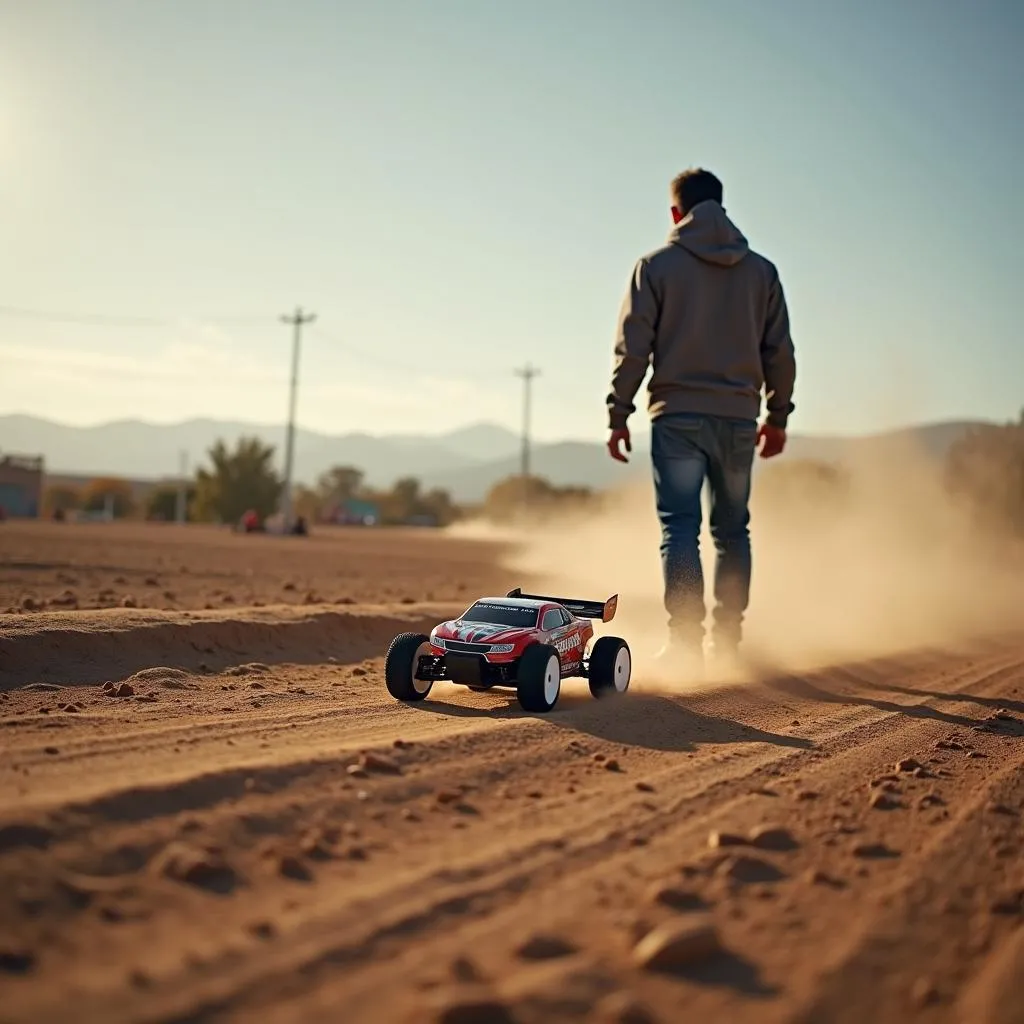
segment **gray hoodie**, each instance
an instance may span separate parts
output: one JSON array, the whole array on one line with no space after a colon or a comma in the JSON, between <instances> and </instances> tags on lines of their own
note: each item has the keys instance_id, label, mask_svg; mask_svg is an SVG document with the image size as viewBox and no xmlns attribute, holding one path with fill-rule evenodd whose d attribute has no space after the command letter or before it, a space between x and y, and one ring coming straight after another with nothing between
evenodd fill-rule
<instances>
[{"instance_id":1,"label":"gray hoodie","mask_svg":"<svg viewBox=\"0 0 1024 1024\"><path fill-rule=\"evenodd\" d=\"M719 204L710 200L696 205L670 234L667 244L637 261L620 311L611 386L607 399L610 427L621 428L635 409L634 398L652 363L653 371L648 385L650 417L679 412L756 420L761 412L762 388L767 392L767 422L783 428L791 411L796 369L786 303L776 266L753 250Z\"/></svg>"}]
</instances>

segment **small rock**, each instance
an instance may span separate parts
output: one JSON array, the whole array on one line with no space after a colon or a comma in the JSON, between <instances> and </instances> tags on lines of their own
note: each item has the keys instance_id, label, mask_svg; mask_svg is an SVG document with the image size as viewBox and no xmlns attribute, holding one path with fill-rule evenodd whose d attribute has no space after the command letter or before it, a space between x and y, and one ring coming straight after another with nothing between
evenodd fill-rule
<instances>
[{"instance_id":1,"label":"small rock","mask_svg":"<svg viewBox=\"0 0 1024 1024\"><path fill-rule=\"evenodd\" d=\"M616 772L621 771L620 763L615 759L613 758L606 761L603 766L605 770Z\"/></svg>"},{"instance_id":2,"label":"small rock","mask_svg":"<svg viewBox=\"0 0 1024 1024\"><path fill-rule=\"evenodd\" d=\"M805 875L805 879L809 884L816 885L834 885L834 880L826 873L819 869L809 869Z\"/></svg>"},{"instance_id":3,"label":"small rock","mask_svg":"<svg viewBox=\"0 0 1024 1024\"><path fill-rule=\"evenodd\" d=\"M943 798L937 794L933 793L929 793L922 796L918 802L919 809L928 809L934 806L944 806L945 802Z\"/></svg>"},{"instance_id":4,"label":"small rock","mask_svg":"<svg viewBox=\"0 0 1024 1024\"><path fill-rule=\"evenodd\" d=\"M154 869L166 877L202 888L225 892L235 885L236 874L217 849L208 847L196 847L180 842L173 842L164 849L153 862Z\"/></svg>"},{"instance_id":5,"label":"small rock","mask_svg":"<svg viewBox=\"0 0 1024 1024\"><path fill-rule=\"evenodd\" d=\"M399 738L398 738L393 741L393 746L397 749L408 749L413 746L412 742Z\"/></svg>"},{"instance_id":6,"label":"small rock","mask_svg":"<svg viewBox=\"0 0 1024 1024\"><path fill-rule=\"evenodd\" d=\"M988 758L986 754L980 751L974 750L970 750L967 754L968 758L973 759L981 759Z\"/></svg>"},{"instance_id":7,"label":"small rock","mask_svg":"<svg viewBox=\"0 0 1024 1024\"><path fill-rule=\"evenodd\" d=\"M1012 809L1004 804L998 803L992 803L987 806L987 810L991 813L1009 816L1016 816L1016 812Z\"/></svg>"},{"instance_id":8,"label":"small rock","mask_svg":"<svg viewBox=\"0 0 1024 1024\"><path fill-rule=\"evenodd\" d=\"M875 788L884 787L888 784L894 784L899 782L900 780L896 775L884 775L872 779L869 784L869 788Z\"/></svg>"},{"instance_id":9,"label":"small rock","mask_svg":"<svg viewBox=\"0 0 1024 1024\"><path fill-rule=\"evenodd\" d=\"M795 849L800 845L789 830L781 826L764 825L753 829L749 835L749 841L751 845L762 849L780 851L786 851Z\"/></svg>"},{"instance_id":10,"label":"small rock","mask_svg":"<svg viewBox=\"0 0 1024 1024\"><path fill-rule=\"evenodd\" d=\"M860 858L873 859L880 859L895 858L900 856L899 852L890 848L883 843L865 843L854 846L852 851L854 855Z\"/></svg>"},{"instance_id":11,"label":"small rock","mask_svg":"<svg viewBox=\"0 0 1024 1024\"><path fill-rule=\"evenodd\" d=\"M869 802L872 808L879 810L891 810L901 807L900 803L892 798L886 793L882 792L873 794Z\"/></svg>"},{"instance_id":12,"label":"small rock","mask_svg":"<svg viewBox=\"0 0 1024 1024\"><path fill-rule=\"evenodd\" d=\"M638 791L650 793L655 791L655 787L651 784L643 781L635 782L635 787Z\"/></svg>"},{"instance_id":13,"label":"small rock","mask_svg":"<svg viewBox=\"0 0 1024 1024\"><path fill-rule=\"evenodd\" d=\"M677 911L690 911L700 909L705 906L704 901L697 893L669 885L655 885L647 896L650 902L664 906Z\"/></svg>"},{"instance_id":14,"label":"small rock","mask_svg":"<svg viewBox=\"0 0 1024 1024\"><path fill-rule=\"evenodd\" d=\"M592 760L599 763L606 761L606 755L599 752L592 755Z\"/></svg>"},{"instance_id":15,"label":"small rock","mask_svg":"<svg viewBox=\"0 0 1024 1024\"><path fill-rule=\"evenodd\" d=\"M482 980L482 975L475 963L469 957L461 956L455 959L452 963L450 969L452 975L455 980L465 983L470 983L477 982Z\"/></svg>"},{"instance_id":16,"label":"small rock","mask_svg":"<svg viewBox=\"0 0 1024 1024\"><path fill-rule=\"evenodd\" d=\"M817 799L820 795L818 792L809 790L803 790L796 793L796 799L799 801L809 801Z\"/></svg>"},{"instance_id":17,"label":"small rock","mask_svg":"<svg viewBox=\"0 0 1024 1024\"><path fill-rule=\"evenodd\" d=\"M308 868L298 856L291 854L286 854L279 857L277 868L280 875L299 881L311 881L312 875Z\"/></svg>"},{"instance_id":18,"label":"small rock","mask_svg":"<svg viewBox=\"0 0 1024 1024\"><path fill-rule=\"evenodd\" d=\"M708 846L713 849L747 845L747 839L739 834L715 830L711 832L708 837Z\"/></svg>"},{"instance_id":19,"label":"small rock","mask_svg":"<svg viewBox=\"0 0 1024 1024\"><path fill-rule=\"evenodd\" d=\"M350 675L358 677L365 676L368 674L368 670L362 666L356 666L351 669Z\"/></svg>"},{"instance_id":20,"label":"small rock","mask_svg":"<svg viewBox=\"0 0 1024 1024\"><path fill-rule=\"evenodd\" d=\"M917 1006L922 1007L934 1004L939 1000L939 994L937 988L929 978L919 978L912 987L911 992L911 1000Z\"/></svg>"},{"instance_id":21,"label":"small rock","mask_svg":"<svg viewBox=\"0 0 1024 1024\"><path fill-rule=\"evenodd\" d=\"M59 749L55 746L45 746L44 749L44 753L48 755L56 755L60 753Z\"/></svg>"},{"instance_id":22,"label":"small rock","mask_svg":"<svg viewBox=\"0 0 1024 1024\"><path fill-rule=\"evenodd\" d=\"M905 758L897 762L895 766L896 772L903 773L911 773L923 766L915 758Z\"/></svg>"},{"instance_id":23,"label":"small rock","mask_svg":"<svg viewBox=\"0 0 1024 1024\"><path fill-rule=\"evenodd\" d=\"M577 952L578 948L570 942L556 935L538 934L528 939L517 948L516 953L519 958L527 960L549 960L569 956Z\"/></svg>"},{"instance_id":24,"label":"small rock","mask_svg":"<svg viewBox=\"0 0 1024 1024\"><path fill-rule=\"evenodd\" d=\"M636 965L649 971L672 971L682 969L716 956L722 949L716 929L710 920L684 920L661 925L646 935L633 949L633 960Z\"/></svg>"},{"instance_id":25,"label":"small rock","mask_svg":"<svg viewBox=\"0 0 1024 1024\"><path fill-rule=\"evenodd\" d=\"M435 799L438 803L447 805L461 801L463 795L459 792L454 790L442 790L437 792Z\"/></svg>"},{"instance_id":26,"label":"small rock","mask_svg":"<svg viewBox=\"0 0 1024 1024\"><path fill-rule=\"evenodd\" d=\"M276 933L276 929L272 922L266 921L260 921L250 925L249 930L252 934L259 938L266 940L273 938Z\"/></svg>"},{"instance_id":27,"label":"small rock","mask_svg":"<svg viewBox=\"0 0 1024 1024\"><path fill-rule=\"evenodd\" d=\"M138 602L133 596L127 595L122 599L121 604L122 607L128 609L133 609L138 607Z\"/></svg>"},{"instance_id":28,"label":"small rock","mask_svg":"<svg viewBox=\"0 0 1024 1024\"><path fill-rule=\"evenodd\" d=\"M399 763L395 760L385 755L373 752L367 752L362 757L360 763L362 767L368 771L373 772L392 774L401 774L402 769Z\"/></svg>"},{"instance_id":29,"label":"small rock","mask_svg":"<svg viewBox=\"0 0 1024 1024\"><path fill-rule=\"evenodd\" d=\"M717 870L717 874L731 881L743 884L760 884L776 882L786 877L776 866L767 861L753 857L742 855L732 857L720 864Z\"/></svg>"},{"instance_id":30,"label":"small rock","mask_svg":"<svg viewBox=\"0 0 1024 1024\"><path fill-rule=\"evenodd\" d=\"M368 773L364 767L360 764L351 764L346 767L346 771L349 776L356 778L368 778Z\"/></svg>"}]
</instances>

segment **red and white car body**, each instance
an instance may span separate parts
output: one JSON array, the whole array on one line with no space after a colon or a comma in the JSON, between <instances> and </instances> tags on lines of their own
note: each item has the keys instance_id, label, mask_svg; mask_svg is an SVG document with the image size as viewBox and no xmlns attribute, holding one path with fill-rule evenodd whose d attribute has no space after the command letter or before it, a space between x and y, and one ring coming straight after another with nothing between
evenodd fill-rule
<instances>
[{"instance_id":1,"label":"red and white car body","mask_svg":"<svg viewBox=\"0 0 1024 1024\"><path fill-rule=\"evenodd\" d=\"M549 711L557 700L561 679L573 676L587 677L594 696L626 692L630 674L630 653L625 641L615 637L595 638L594 620L608 622L615 616L617 596L598 602L525 594L518 588L501 597L480 598L457 618L440 623L428 634L403 634L392 642L385 668L390 692L399 700L424 700L434 681L447 680L481 691L495 687L515 687L521 704L529 710Z\"/></svg>"}]
</instances>

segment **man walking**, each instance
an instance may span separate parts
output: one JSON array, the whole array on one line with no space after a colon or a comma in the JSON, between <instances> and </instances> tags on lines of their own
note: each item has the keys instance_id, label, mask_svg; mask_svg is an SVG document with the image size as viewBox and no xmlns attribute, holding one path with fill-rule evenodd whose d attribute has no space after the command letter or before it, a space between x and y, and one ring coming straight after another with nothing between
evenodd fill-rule
<instances>
[{"instance_id":1,"label":"man walking","mask_svg":"<svg viewBox=\"0 0 1024 1024\"><path fill-rule=\"evenodd\" d=\"M657 512L661 526L665 608L669 616L669 641L661 655L692 669L703 665L704 583L699 551L702 488L706 478L710 491L710 530L716 549L712 637L714 654L728 660L737 652L749 598L751 567L748 508L754 452L767 459L783 451L796 371L785 296L774 264L749 248L746 238L725 214L722 183L709 171L698 169L682 172L671 182L671 214L675 225L665 245L637 261L620 312L608 404L610 456L625 463L631 443L627 419L635 411L634 398L651 365L653 370L648 386L652 436L652 460ZM758 428L763 389L766 394L766 419Z\"/></svg>"}]
</instances>

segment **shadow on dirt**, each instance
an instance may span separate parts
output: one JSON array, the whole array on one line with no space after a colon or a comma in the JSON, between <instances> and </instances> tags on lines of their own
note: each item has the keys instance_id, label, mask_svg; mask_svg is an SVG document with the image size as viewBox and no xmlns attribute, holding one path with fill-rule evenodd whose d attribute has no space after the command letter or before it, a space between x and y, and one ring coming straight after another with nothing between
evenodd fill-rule
<instances>
[{"instance_id":1,"label":"shadow on dirt","mask_svg":"<svg viewBox=\"0 0 1024 1024\"><path fill-rule=\"evenodd\" d=\"M587 695L565 694L553 712L533 715L521 711L513 696L504 707L474 707L431 699L413 706L423 712L462 718L468 717L533 718L559 728L615 743L653 750L676 752L694 751L701 744L764 743L798 749L813 749L813 742L803 738L768 732L727 719L700 713L687 706L686 699L644 694L631 694L622 698L612 698L598 701Z\"/></svg>"},{"instance_id":2,"label":"shadow on dirt","mask_svg":"<svg viewBox=\"0 0 1024 1024\"><path fill-rule=\"evenodd\" d=\"M725 952L712 961L687 968L663 972L667 977L711 987L727 988L749 997L768 998L778 994L778 988L767 984L763 981L755 964L734 953Z\"/></svg>"},{"instance_id":3,"label":"shadow on dirt","mask_svg":"<svg viewBox=\"0 0 1024 1024\"><path fill-rule=\"evenodd\" d=\"M869 684L866 688L877 691L895 693L923 699L938 700L954 703L962 702L975 704L983 708L994 710L1002 710L1024 715L1024 701L1015 700L1004 697L1000 698L987 697L969 693L952 691L948 692L900 686L893 684Z\"/></svg>"},{"instance_id":4,"label":"shadow on dirt","mask_svg":"<svg viewBox=\"0 0 1024 1024\"><path fill-rule=\"evenodd\" d=\"M951 693L933 693L860 682L856 689L834 692L821 688L809 679L790 677L768 681L765 685L774 691L805 700L838 705L870 707L880 711L914 718L941 722L954 727L971 728L984 724L982 719L943 711L924 703L913 703L907 704L865 695L856 691L868 689L875 691L888 690L918 695L928 699L939 699L951 701L967 699Z\"/></svg>"}]
</instances>

